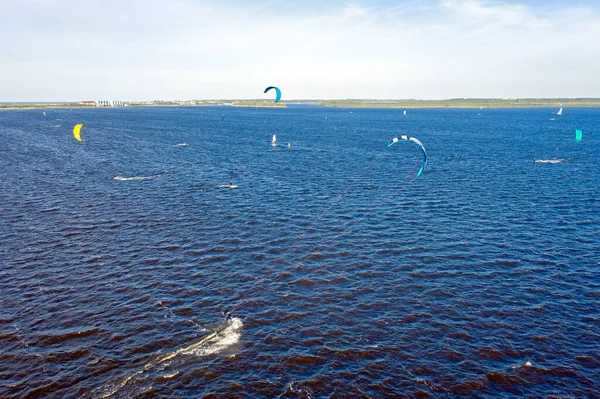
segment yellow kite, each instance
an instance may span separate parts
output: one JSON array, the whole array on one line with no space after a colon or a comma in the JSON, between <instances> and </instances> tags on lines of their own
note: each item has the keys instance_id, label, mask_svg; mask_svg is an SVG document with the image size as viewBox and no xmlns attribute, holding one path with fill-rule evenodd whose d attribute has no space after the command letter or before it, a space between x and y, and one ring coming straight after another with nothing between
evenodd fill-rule
<instances>
[{"instance_id":1,"label":"yellow kite","mask_svg":"<svg viewBox=\"0 0 600 399\"><path fill-rule=\"evenodd\" d=\"M80 136L81 129L83 126L83 124L78 124L74 126L73 130L73 134L76 140L80 141L81 142L82 140Z\"/></svg>"}]
</instances>

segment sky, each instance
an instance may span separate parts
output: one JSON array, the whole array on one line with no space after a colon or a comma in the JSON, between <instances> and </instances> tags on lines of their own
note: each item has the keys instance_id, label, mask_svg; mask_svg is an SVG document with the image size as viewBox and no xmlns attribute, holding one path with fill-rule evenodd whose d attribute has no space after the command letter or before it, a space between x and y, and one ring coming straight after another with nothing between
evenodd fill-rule
<instances>
[{"instance_id":1,"label":"sky","mask_svg":"<svg viewBox=\"0 0 600 399\"><path fill-rule=\"evenodd\" d=\"M245 99L268 98L263 89L274 84L283 91L283 100L302 99L435 99L458 98L600 97L600 2L592 0L513 0L509 1L473 0L364 0L360 1L324 0L25 0L2 0L0 19L0 102L23 101Z\"/></svg>"}]
</instances>

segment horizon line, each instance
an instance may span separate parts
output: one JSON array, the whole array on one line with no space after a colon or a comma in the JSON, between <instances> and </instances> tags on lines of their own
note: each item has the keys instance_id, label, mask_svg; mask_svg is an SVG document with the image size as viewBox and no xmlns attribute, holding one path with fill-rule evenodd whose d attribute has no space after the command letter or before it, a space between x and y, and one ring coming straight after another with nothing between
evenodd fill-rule
<instances>
[{"instance_id":1,"label":"horizon line","mask_svg":"<svg viewBox=\"0 0 600 399\"><path fill-rule=\"evenodd\" d=\"M340 101L378 101L400 102L403 101L487 101L491 100L500 101L506 101L535 100L540 101L549 100L566 100L571 101L575 100L600 101L600 97L455 97L451 98L436 99L426 98L332 98L328 99L320 98L302 98L282 99L281 102L304 101L321 101L325 102ZM273 100L261 98L216 98L198 99L194 98L180 99L158 99L111 100L105 100L108 101L138 102L156 102L191 101L205 102L212 101L246 101L269 102ZM61 104L67 104L78 103L84 101L106 101L104 100L88 100L78 99L80 100L55 101L51 100L33 101L0 101L0 104L50 104L54 103Z\"/></svg>"}]
</instances>

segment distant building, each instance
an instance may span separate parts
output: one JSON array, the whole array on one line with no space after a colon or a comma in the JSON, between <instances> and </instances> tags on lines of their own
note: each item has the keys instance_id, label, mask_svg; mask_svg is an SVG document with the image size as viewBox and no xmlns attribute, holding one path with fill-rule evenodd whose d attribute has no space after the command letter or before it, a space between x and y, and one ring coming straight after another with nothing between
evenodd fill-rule
<instances>
[{"instance_id":1,"label":"distant building","mask_svg":"<svg viewBox=\"0 0 600 399\"><path fill-rule=\"evenodd\" d=\"M97 106L106 107L125 106L125 102L123 101L107 100L85 100L79 102L78 105L83 106Z\"/></svg>"},{"instance_id":2,"label":"distant building","mask_svg":"<svg viewBox=\"0 0 600 399\"><path fill-rule=\"evenodd\" d=\"M99 100L101 101L97 101L97 106L110 107L119 106L123 106L126 104L122 101L108 100Z\"/></svg>"}]
</instances>

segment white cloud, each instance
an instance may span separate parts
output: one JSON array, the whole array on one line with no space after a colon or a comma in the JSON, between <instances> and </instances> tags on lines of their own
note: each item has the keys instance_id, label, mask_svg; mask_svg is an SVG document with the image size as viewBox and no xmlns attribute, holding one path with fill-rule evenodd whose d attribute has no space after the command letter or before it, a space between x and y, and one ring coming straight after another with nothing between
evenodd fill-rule
<instances>
[{"instance_id":1,"label":"white cloud","mask_svg":"<svg viewBox=\"0 0 600 399\"><path fill-rule=\"evenodd\" d=\"M457 1L446 1L442 2L443 6L448 9L457 11L470 18L474 18L478 22L485 20L488 22L496 22L504 26L517 25L529 22L536 17L529 9L521 4L512 5L508 4L496 4L487 2L471 0L459 0Z\"/></svg>"},{"instance_id":2,"label":"white cloud","mask_svg":"<svg viewBox=\"0 0 600 399\"><path fill-rule=\"evenodd\" d=\"M284 89L284 98L436 98L463 97L597 96L600 91L600 51L594 39L600 37L600 15L597 9L564 5L557 9L472 0L443 1L438 3L408 2L393 6L364 4L359 1L307 11L281 11L283 6L253 5L245 3L181 0L166 2L156 0L120 2L113 0L79 2L68 0L51 2L30 0L26 3L11 0L0 17L0 33L5 37L0 62L1 101L54 100L75 100L83 98L261 98L263 86L275 84Z\"/></svg>"}]
</instances>

